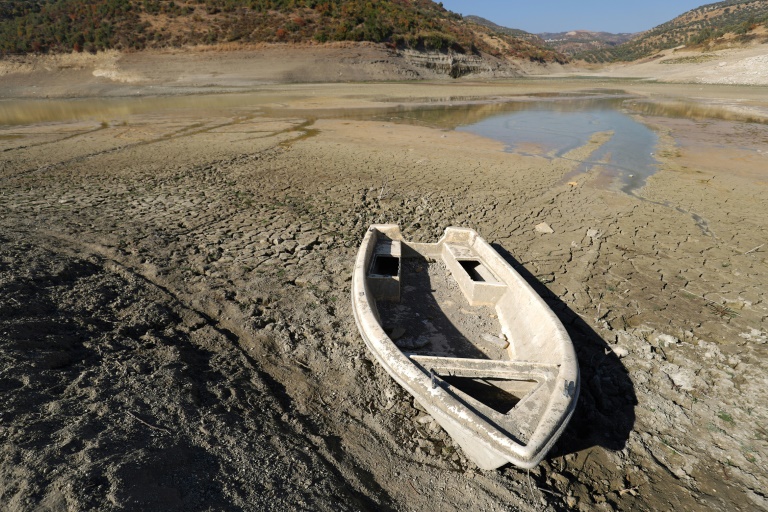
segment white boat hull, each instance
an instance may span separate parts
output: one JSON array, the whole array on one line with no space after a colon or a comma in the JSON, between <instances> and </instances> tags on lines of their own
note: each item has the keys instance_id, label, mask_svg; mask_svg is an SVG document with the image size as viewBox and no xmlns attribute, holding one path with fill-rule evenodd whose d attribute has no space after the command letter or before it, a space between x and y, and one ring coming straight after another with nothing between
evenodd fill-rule
<instances>
[{"instance_id":1,"label":"white boat hull","mask_svg":"<svg viewBox=\"0 0 768 512\"><path fill-rule=\"evenodd\" d=\"M440 241L434 244L409 243L403 240L398 225L373 225L367 231L356 260L352 288L352 300L356 323L366 344L377 361L405 390L409 392L461 447L467 456L482 469L495 469L509 462L524 469L534 467L541 461L565 428L575 408L579 390L579 371L575 353L569 336L553 312L517 272L471 229L448 228ZM399 303L402 288L409 289L408 276L403 270L403 259L418 258L437 262L454 278L468 307L486 308L501 326L500 336L484 336L499 345L481 356L458 357L444 346L410 350L399 347L384 330L379 309L387 303ZM517 401L510 410L500 409L483 397L483 389L492 389L505 397L514 397ZM461 339L465 345L472 341Z\"/></svg>"}]
</instances>

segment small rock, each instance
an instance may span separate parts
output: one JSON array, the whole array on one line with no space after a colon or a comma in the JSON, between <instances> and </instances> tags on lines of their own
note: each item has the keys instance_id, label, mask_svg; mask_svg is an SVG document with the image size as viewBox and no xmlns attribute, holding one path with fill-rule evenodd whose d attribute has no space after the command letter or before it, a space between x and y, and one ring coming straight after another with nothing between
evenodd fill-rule
<instances>
[{"instance_id":1,"label":"small rock","mask_svg":"<svg viewBox=\"0 0 768 512\"><path fill-rule=\"evenodd\" d=\"M629 351L627 348L620 346L614 346L612 350L617 357L621 359L626 357L629 355Z\"/></svg>"},{"instance_id":2,"label":"small rock","mask_svg":"<svg viewBox=\"0 0 768 512\"><path fill-rule=\"evenodd\" d=\"M535 227L535 231L542 234L550 234L554 233L554 231L546 222L542 222L542 223L536 225Z\"/></svg>"},{"instance_id":3,"label":"small rock","mask_svg":"<svg viewBox=\"0 0 768 512\"><path fill-rule=\"evenodd\" d=\"M678 344L680 341L679 339L671 335L665 334L661 334L656 337L656 340L660 346L665 347Z\"/></svg>"},{"instance_id":4,"label":"small rock","mask_svg":"<svg viewBox=\"0 0 768 512\"><path fill-rule=\"evenodd\" d=\"M690 391L694 389L693 384L694 379L692 375L687 371L683 369L676 372L669 373L668 376L671 379L675 386L685 391Z\"/></svg>"},{"instance_id":5,"label":"small rock","mask_svg":"<svg viewBox=\"0 0 768 512\"><path fill-rule=\"evenodd\" d=\"M616 331L616 343L623 346L636 347L634 348L645 346L645 341L639 336L631 332L624 330Z\"/></svg>"},{"instance_id":6,"label":"small rock","mask_svg":"<svg viewBox=\"0 0 768 512\"><path fill-rule=\"evenodd\" d=\"M482 335L483 340L488 342L499 348L504 349L509 346L509 342L505 339L486 333Z\"/></svg>"},{"instance_id":7,"label":"small rock","mask_svg":"<svg viewBox=\"0 0 768 512\"><path fill-rule=\"evenodd\" d=\"M399 339L404 335L406 331L405 328L401 327L398 326L393 328L391 333L389 337L393 341L395 341Z\"/></svg>"},{"instance_id":8,"label":"small rock","mask_svg":"<svg viewBox=\"0 0 768 512\"><path fill-rule=\"evenodd\" d=\"M550 477L552 481L558 484L559 488L565 488L570 484L570 480L565 476L561 474L557 473L552 473Z\"/></svg>"},{"instance_id":9,"label":"small rock","mask_svg":"<svg viewBox=\"0 0 768 512\"><path fill-rule=\"evenodd\" d=\"M432 417L430 415L426 414L420 414L416 419L417 422L424 425L431 422L432 421Z\"/></svg>"},{"instance_id":10,"label":"small rock","mask_svg":"<svg viewBox=\"0 0 768 512\"><path fill-rule=\"evenodd\" d=\"M587 232L587 237L593 240L599 239L601 237L601 233L596 229L588 229Z\"/></svg>"},{"instance_id":11,"label":"small rock","mask_svg":"<svg viewBox=\"0 0 768 512\"><path fill-rule=\"evenodd\" d=\"M741 338L749 341L753 341L761 344L765 344L768 337L766 334L759 330L752 328L749 333L745 332L738 334Z\"/></svg>"}]
</instances>

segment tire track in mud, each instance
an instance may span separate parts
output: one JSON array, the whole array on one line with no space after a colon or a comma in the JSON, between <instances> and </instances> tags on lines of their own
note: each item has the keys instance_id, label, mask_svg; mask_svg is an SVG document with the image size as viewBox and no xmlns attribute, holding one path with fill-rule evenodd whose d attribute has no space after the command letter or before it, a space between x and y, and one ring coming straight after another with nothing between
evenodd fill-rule
<instances>
[{"instance_id":1,"label":"tire track in mud","mask_svg":"<svg viewBox=\"0 0 768 512\"><path fill-rule=\"evenodd\" d=\"M53 141L49 141L3 149L2 152L8 152L26 149L43 146L49 144L54 144L63 142L69 140L95 133L101 130L107 129L109 127L102 125L97 128L83 132L77 133L57 139Z\"/></svg>"},{"instance_id":2,"label":"tire track in mud","mask_svg":"<svg viewBox=\"0 0 768 512\"><path fill-rule=\"evenodd\" d=\"M144 140L96 152L81 155L44 166L22 170L4 178L9 179L27 176L33 174L53 171L77 164L103 156L120 153L130 149L134 149L149 145L167 142L177 139L205 134L221 128L242 124L255 119L256 115L240 117L230 122L213 125L198 130L199 125L193 125L153 139ZM288 145L296 141L300 141L316 132L307 129L313 121L300 122L296 127L280 130L271 133L265 137L272 137L295 131L303 131L303 134L289 141L278 142L275 146ZM5 152L58 143L93 134L108 127L103 126L94 130L79 133L53 141L27 146L22 146L14 148L5 148Z\"/></svg>"}]
</instances>

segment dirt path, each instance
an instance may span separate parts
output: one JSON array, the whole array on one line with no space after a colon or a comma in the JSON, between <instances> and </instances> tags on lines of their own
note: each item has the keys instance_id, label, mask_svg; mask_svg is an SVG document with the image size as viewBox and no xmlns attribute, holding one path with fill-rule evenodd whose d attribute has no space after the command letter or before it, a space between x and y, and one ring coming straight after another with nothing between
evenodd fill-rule
<instances>
[{"instance_id":1,"label":"dirt path","mask_svg":"<svg viewBox=\"0 0 768 512\"><path fill-rule=\"evenodd\" d=\"M464 133L386 122L326 119L314 121L261 108L222 109L215 115L125 114L101 122L45 123L3 129L0 208L0 401L0 499L13 510L106 507L117 509L225 509L562 510L754 509L767 507L765 366L768 313L765 300L768 194L755 171L766 157L757 151L768 137L765 125L739 125L719 154L735 157L727 168L712 169L696 148L709 128L650 117L641 118L662 132L661 169L638 198L603 188L593 180L597 169L566 184L561 179L601 144L601 137L555 160L504 153L502 145ZM548 460L530 474L508 466L496 472L479 472L370 357L355 327L348 296L354 253L369 223L398 222L408 238L435 241L446 225L471 226L495 245L547 299L569 330L578 351L583 383L578 412ZM286 91L282 105L332 105L301 88ZM441 86L410 89L410 96L443 98ZM546 221L555 232L544 236L533 228ZM350 99L361 104L382 98L378 94ZM335 102L346 104L349 88ZM391 85L396 97L406 86Z\"/></svg>"}]
</instances>

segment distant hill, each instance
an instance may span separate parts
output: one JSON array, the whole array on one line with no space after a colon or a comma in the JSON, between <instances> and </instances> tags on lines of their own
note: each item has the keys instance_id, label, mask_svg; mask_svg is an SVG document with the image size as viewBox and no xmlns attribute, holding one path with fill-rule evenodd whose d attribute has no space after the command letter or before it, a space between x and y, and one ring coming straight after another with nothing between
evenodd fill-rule
<instances>
[{"instance_id":1,"label":"distant hill","mask_svg":"<svg viewBox=\"0 0 768 512\"><path fill-rule=\"evenodd\" d=\"M477 24L488 28L494 32L524 39L532 42L538 45L543 45L544 42L538 35L530 33L520 29L510 28L499 25L491 21L476 15L468 15L463 18L469 22Z\"/></svg>"},{"instance_id":2,"label":"distant hill","mask_svg":"<svg viewBox=\"0 0 768 512\"><path fill-rule=\"evenodd\" d=\"M662 50L685 45L690 47L715 45L727 41L745 43L765 36L760 36L760 27L768 26L768 0L730 0L701 6L689 11L667 22L637 36L628 42L612 47L574 54L574 58L594 62L631 61L651 56Z\"/></svg>"},{"instance_id":3,"label":"distant hill","mask_svg":"<svg viewBox=\"0 0 768 512\"><path fill-rule=\"evenodd\" d=\"M270 43L293 43L343 41L367 41L387 44L393 48L406 48L476 54L485 53L504 58L517 58L545 62L567 60L563 55L535 44L528 40L467 21L430 0L244 0L1 0L0 5L0 54L17 53L48 53L115 49L127 51L195 45Z\"/></svg>"},{"instance_id":4,"label":"distant hill","mask_svg":"<svg viewBox=\"0 0 768 512\"><path fill-rule=\"evenodd\" d=\"M583 30L574 30L574 31L551 33L541 33L537 34L539 38L552 48L567 55L572 55L589 51L601 50L619 45L628 41L635 37L636 33L621 33L595 32Z\"/></svg>"}]
</instances>

